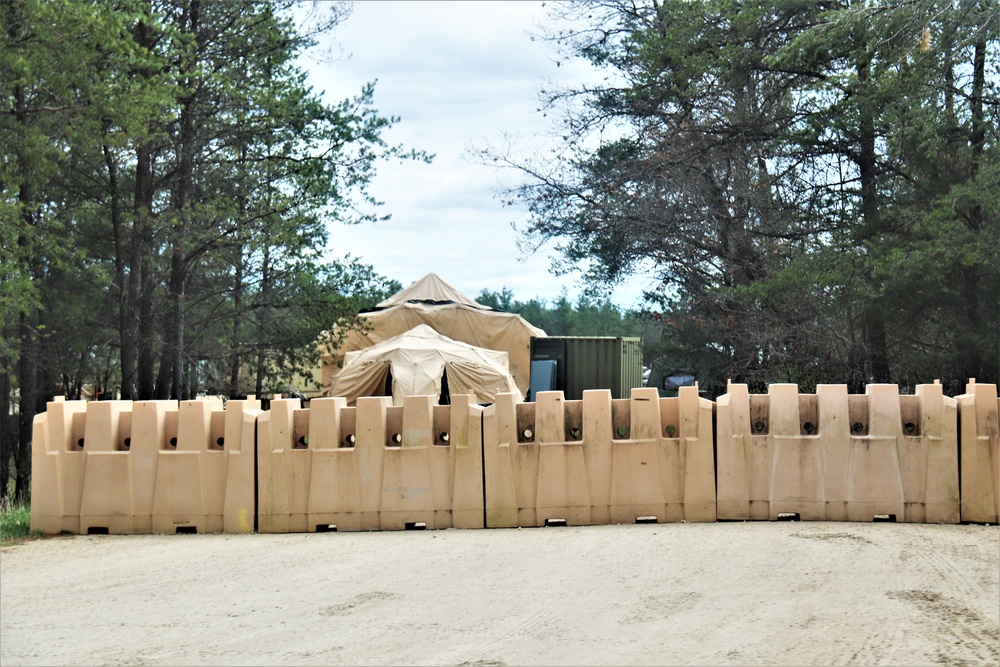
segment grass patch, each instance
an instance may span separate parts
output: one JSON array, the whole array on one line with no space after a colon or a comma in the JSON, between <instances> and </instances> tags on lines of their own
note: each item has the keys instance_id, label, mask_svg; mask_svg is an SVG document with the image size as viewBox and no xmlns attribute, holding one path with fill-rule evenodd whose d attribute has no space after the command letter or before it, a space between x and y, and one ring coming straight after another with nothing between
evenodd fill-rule
<instances>
[{"instance_id":1,"label":"grass patch","mask_svg":"<svg viewBox=\"0 0 1000 667\"><path fill-rule=\"evenodd\" d=\"M25 503L14 503L6 498L0 501L0 544L5 545L22 541L35 535L30 529L30 506Z\"/></svg>"}]
</instances>

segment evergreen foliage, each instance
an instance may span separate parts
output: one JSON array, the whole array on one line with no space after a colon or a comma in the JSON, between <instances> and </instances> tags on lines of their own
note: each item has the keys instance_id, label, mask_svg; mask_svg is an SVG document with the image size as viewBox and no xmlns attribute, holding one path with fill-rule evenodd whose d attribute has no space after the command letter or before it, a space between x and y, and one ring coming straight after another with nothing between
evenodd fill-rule
<instances>
[{"instance_id":1,"label":"evergreen foliage","mask_svg":"<svg viewBox=\"0 0 1000 667\"><path fill-rule=\"evenodd\" d=\"M498 293L487 289L482 290L476 299L478 303L502 311L516 313L551 336L613 337L642 337L646 322L636 313L623 311L609 300L583 295L573 304L569 298L567 290L563 290L560 296L551 304L543 299L534 298L524 302L515 300L512 290L502 287Z\"/></svg>"},{"instance_id":2,"label":"evergreen foliage","mask_svg":"<svg viewBox=\"0 0 1000 667\"><path fill-rule=\"evenodd\" d=\"M795 382L808 391L817 383L847 383L857 393L869 382L895 382L905 387L940 379L950 394L960 393L969 377L988 383L1000 380L1000 64L1000 13L996 0L819 3L800 0L670 0L654 1L594 0L553 5L554 28L546 35L565 58L585 58L605 75L600 84L543 91L543 110L556 119L563 144L553 153L527 157L508 150L485 149L483 160L520 171L524 182L503 193L506 202L526 206L531 218L520 228L528 244L557 243L568 267L584 267L597 283L613 284L639 269L657 272L661 287L646 294L670 355L682 366L698 369L702 386L714 395L730 379L760 388L771 382Z\"/></svg>"},{"instance_id":3,"label":"evergreen foliage","mask_svg":"<svg viewBox=\"0 0 1000 667\"><path fill-rule=\"evenodd\" d=\"M341 2L305 7L289 0L222 2L203 0L0 0L0 81L5 109L0 116L0 248L0 317L3 323L0 350L0 479L7 479L8 461L16 462L16 497L26 498L32 418L55 393L79 399L85 384L93 386L94 398L187 399L207 392L232 397L280 391L294 372L315 366L314 340L321 330L394 292L399 286L350 257L326 260L329 223L378 219L377 204L366 190L377 164L384 159L429 159L425 154L387 145L381 136L398 119L381 116L372 106L372 84L350 98L330 105L308 86L298 59L320 34L338 26L350 12Z\"/></svg>"}]
</instances>

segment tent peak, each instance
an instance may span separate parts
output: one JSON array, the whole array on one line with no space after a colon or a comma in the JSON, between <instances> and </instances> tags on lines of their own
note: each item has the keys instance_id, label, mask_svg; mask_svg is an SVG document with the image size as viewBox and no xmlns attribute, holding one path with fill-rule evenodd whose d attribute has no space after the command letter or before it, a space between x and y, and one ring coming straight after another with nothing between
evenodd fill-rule
<instances>
[{"instance_id":1,"label":"tent peak","mask_svg":"<svg viewBox=\"0 0 1000 667\"><path fill-rule=\"evenodd\" d=\"M408 287L377 304L376 309L382 309L408 302L421 302L437 304L442 303L457 303L479 309L488 310L492 309L477 302L450 285L435 273L431 272Z\"/></svg>"}]
</instances>

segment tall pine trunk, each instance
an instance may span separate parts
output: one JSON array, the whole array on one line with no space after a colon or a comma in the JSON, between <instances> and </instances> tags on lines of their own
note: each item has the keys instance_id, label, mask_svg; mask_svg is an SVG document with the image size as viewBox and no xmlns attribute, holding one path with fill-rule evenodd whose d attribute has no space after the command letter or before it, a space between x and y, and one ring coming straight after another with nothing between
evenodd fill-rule
<instances>
[{"instance_id":1,"label":"tall pine trunk","mask_svg":"<svg viewBox=\"0 0 1000 667\"><path fill-rule=\"evenodd\" d=\"M859 173L861 202L862 230L859 246L864 250L864 246L876 240L879 234L881 224L877 188L877 171L876 132L871 95L868 85L870 78L870 58L865 51L868 47L865 39L861 39L859 47L861 51L856 67L860 95L858 127L859 131L859 152L854 159ZM883 299L878 295L882 286L874 283L872 261L866 252L861 261L864 266L863 274L869 282L869 290L877 294L863 305L862 334L866 350L869 378L875 383L889 383L891 379Z\"/></svg>"},{"instance_id":2,"label":"tall pine trunk","mask_svg":"<svg viewBox=\"0 0 1000 667\"><path fill-rule=\"evenodd\" d=\"M136 341L138 352L138 360L136 372L138 400L148 400L154 398L154 350L152 345L154 333L154 307L155 282L152 252L154 252L152 221L153 189L152 146L142 145L136 151L136 178L135 186L134 223L130 252L130 274L139 276L139 280L131 280L129 284L129 309L133 311L132 317L138 321ZM126 334L130 335L134 323L131 319Z\"/></svg>"},{"instance_id":3,"label":"tall pine trunk","mask_svg":"<svg viewBox=\"0 0 1000 667\"><path fill-rule=\"evenodd\" d=\"M958 328L959 334L956 343L960 357L959 364L967 378L981 378L988 375L983 362L983 353L978 339L983 325L980 309L981 289L981 266L971 263L963 267L960 278L963 304L962 313L966 321ZM974 180L979 173L985 148L986 132L984 109L984 98L987 44L984 36L985 30L979 30L980 38L974 43L970 130L969 140L971 149L970 180ZM977 238L981 232L985 217L981 202L975 200L966 216L967 225ZM1000 297L995 297L994 301L1000 301Z\"/></svg>"},{"instance_id":4,"label":"tall pine trunk","mask_svg":"<svg viewBox=\"0 0 1000 667\"><path fill-rule=\"evenodd\" d=\"M243 243L238 242L235 252L236 260L234 265L233 288L233 312L231 332L229 370L230 371L228 393L230 398L236 399L240 398L240 374L242 357L241 352L241 339L244 278L243 271ZM246 218L241 215L241 220ZM236 236L240 234L239 229ZM241 205L241 214L243 210Z\"/></svg>"},{"instance_id":5,"label":"tall pine trunk","mask_svg":"<svg viewBox=\"0 0 1000 667\"><path fill-rule=\"evenodd\" d=\"M17 325L17 337L19 352L17 375L19 395L17 444L14 450L15 472L14 498L19 501L28 500L30 493L32 427L36 410L37 348L38 308L32 304L25 308L19 317ZM15 154L20 178L18 193L21 228L16 242L22 255L29 256L32 243L31 234L37 234L36 203L32 186L30 157L25 153L26 147L20 146ZM21 85L15 85L13 90L15 122L23 129L20 135L28 137L28 114L25 91ZM42 277L38 263L34 263L31 268L33 282L40 291Z\"/></svg>"},{"instance_id":6,"label":"tall pine trunk","mask_svg":"<svg viewBox=\"0 0 1000 667\"><path fill-rule=\"evenodd\" d=\"M270 242L265 229L261 273L261 305L257 312L257 330L263 339L268 327L272 292L270 264ZM256 363L256 375L255 390L256 394L259 398L264 395L264 380L266 373L266 352L263 346L259 346Z\"/></svg>"},{"instance_id":7,"label":"tall pine trunk","mask_svg":"<svg viewBox=\"0 0 1000 667\"><path fill-rule=\"evenodd\" d=\"M9 373L4 372L0 374L0 500L6 499L8 495L9 485L11 474L10 463L14 454L15 442L13 436L10 399L12 391L11 377Z\"/></svg>"},{"instance_id":8,"label":"tall pine trunk","mask_svg":"<svg viewBox=\"0 0 1000 667\"><path fill-rule=\"evenodd\" d=\"M121 399L126 400L137 399L136 364L136 355L137 349L136 338L137 328L134 324L137 312L132 296L131 282L135 275L130 272L128 233L125 225L119 188L119 170L116 158L110 146L104 144L102 148L108 176L110 211L114 245L114 282L118 300L117 317L118 323L121 381Z\"/></svg>"}]
</instances>

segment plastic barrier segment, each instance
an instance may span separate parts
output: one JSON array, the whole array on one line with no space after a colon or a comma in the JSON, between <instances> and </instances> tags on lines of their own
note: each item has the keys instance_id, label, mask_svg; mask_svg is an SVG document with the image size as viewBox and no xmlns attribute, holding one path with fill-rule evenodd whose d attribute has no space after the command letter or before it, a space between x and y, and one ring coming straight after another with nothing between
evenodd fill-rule
<instances>
[{"instance_id":1,"label":"plastic barrier segment","mask_svg":"<svg viewBox=\"0 0 1000 667\"><path fill-rule=\"evenodd\" d=\"M32 487L30 517L30 528L50 535L62 532L78 533L80 504L82 497L85 464L84 451L84 433L86 401L65 401L62 397L58 397L48 404L45 413L36 415L33 422L32 463Z\"/></svg>"},{"instance_id":2,"label":"plastic barrier segment","mask_svg":"<svg viewBox=\"0 0 1000 667\"><path fill-rule=\"evenodd\" d=\"M749 395L746 385L730 384L727 393L717 400L718 519L723 520L774 520L788 517L804 520L858 521L887 520L893 521L949 523L958 522L957 401L942 395L941 384L919 385L914 396L899 396L897 385L868 385L865 395L848 395L846 385L818 385L816 395L800 395L794 384L771 384L766 395Z\"/></svg>"},{"instance_id":3,"label":"plastic barrier segment","mask_svg":"<svg viewBox=\"0 0 1000 667\"><path fill-rule=\"evenodd\" d=\"M165 423L165 432L160 439L156 468L156 478L151 517L152 531L156 533L176 533L180 532L217 533L223 530L223 512L228 458L224 449L225 435L225 412L221 399L180 401L176 414L176 431L172 429L173 422L168 411Z\"/></svg>"},{"instance_id":4,"label":"plastic barrier segment","mask_svg":"<svg viewBox=\"0 0 1000 667\"><path fill-rule=\"evenodd\" d=\"M1000 401L997 397L997 384L979 384L972 380L967 385L965 393L957 397L960 419L960 437L961 521L966 522L1000 524L1000 416Z\"/></svg>"},{"instance_id":5,"label":"plastic barrier segment","mask_svg":"<svg viewBox=\"0 0 1000 667\"><path fill-rule=\"evenodd\" d=\"M153 533L153 515L154 499L157 482L157 467L160 457L160 452L170 447L170 440L177 437L178 402L173 400L152 400L148 401L136 401L132 403L131 434L129 446L129 454L133 488L133 533Z\"/></svg>"},{"instance_id":6,"label":"plastic barrier segment","mask_svg":"<svg viewBox=\"0 0 1000 667\"><path fill-rule=\"evenodd\" d=\"M308 409L302 409L300 399L283 399L276 397L270 401L270 409L261 413L257 419L257 504L258 532L266 533L308 532L307 519L311 469L311 451L308 447Z\"/></svg>"},{"instance_id":7,"label":"plastic barrier segment","mask_svg":"<svg viewBox=\"0 0 1000 667\"><path fill-rule=\"evenodd\" d=\"M362 397L353 408L340 397L313 399L306 410L295 407L296 401L272 401L271 410L258 417L258 519L260 532L294 532L459 528L483 528L481 407L472 404L473 397L455 395L451 405L435 405L433 396L407 396L402 406L393 406L389 397Z\"/></svg>"},{"instance_id":8,"label":"plastic barrier segment","mask_svg":"<svg viewBox=\"0 0 1000 667\"><path fill-rule=\"evenodd\" d=\"M696 387L689 387L676 398L660 398L655 388L633 389L631 399L612 399L609 390L585 390L580 401L566 401L562 392L539 392L534 403L517 403L511 394L501 394L483 416L484 460L486 475L486 521L488 527L563 525L592 525L612 523L697 521L715 521L715 485L712 430L712 402L698 398Z\"/></svg>"},{"instance_id":9,"label":"plastic barrier segment","mask_svg":"<svg viewBox=\"0 0 1000 667\"><path fill-rule=\"evenodd\" d=\"M387 412L381 493L379 509L381 529L398 530L417 528L436 529L456 527L479 528L484 527L483 512L481 441L470 439L469 420L479 419L479 410L472 407L473 396L454 395L450 405L435 405L434 396L406 396L402 407L387 407ZM471 428L473 439L477 431Z\"/></svg>"},{"instance_id":10,"label":"plastic barrier segment","mask_svg":"<svg viewBox=\"0 0 1000 667\"><path fill-rule=\"evenodd\" d=\"M432 396L408 396L402 406L394 406L384 397L360 397L355 408L348 407L343 398L313 399L310 411L310 447L314 447L308 525L313 531L391 530L457 528L483 528L482 460L479 429L471 426L480 420L481 407L472 405L472 396L454 395L451 405L436 405Z\"/></svg>"},{"instance_id":11,"label":"plastic barrier segment","mask_svg":"<svg viewBox=\"0 0 1000 667\"><path fill-rule=\"evenodd\" d=\"M252 398L248 400L229 400L226 405L223 444L227 460L225 484L225 495L222 512L223 533L250 533L255 531L256 511L256 486L255 482L256 462L256 418L261 414L260 401Z\"/></svg>"},{"instance_id":12,"label":"plastic barrier segment","mask_svg":"<svg viewBox=\"0 0 1000 667\"><path fill-rule=\"evenodd\" d=\"M84 454L86 461L80 509L79 531L82 535L94 532L116 534L130 534L136 531L134 523L136 506L135 489L130 458L132 410L132 401L96 401L87 403L84 439L85 445Z\"/></svg>"}]
</instances>

